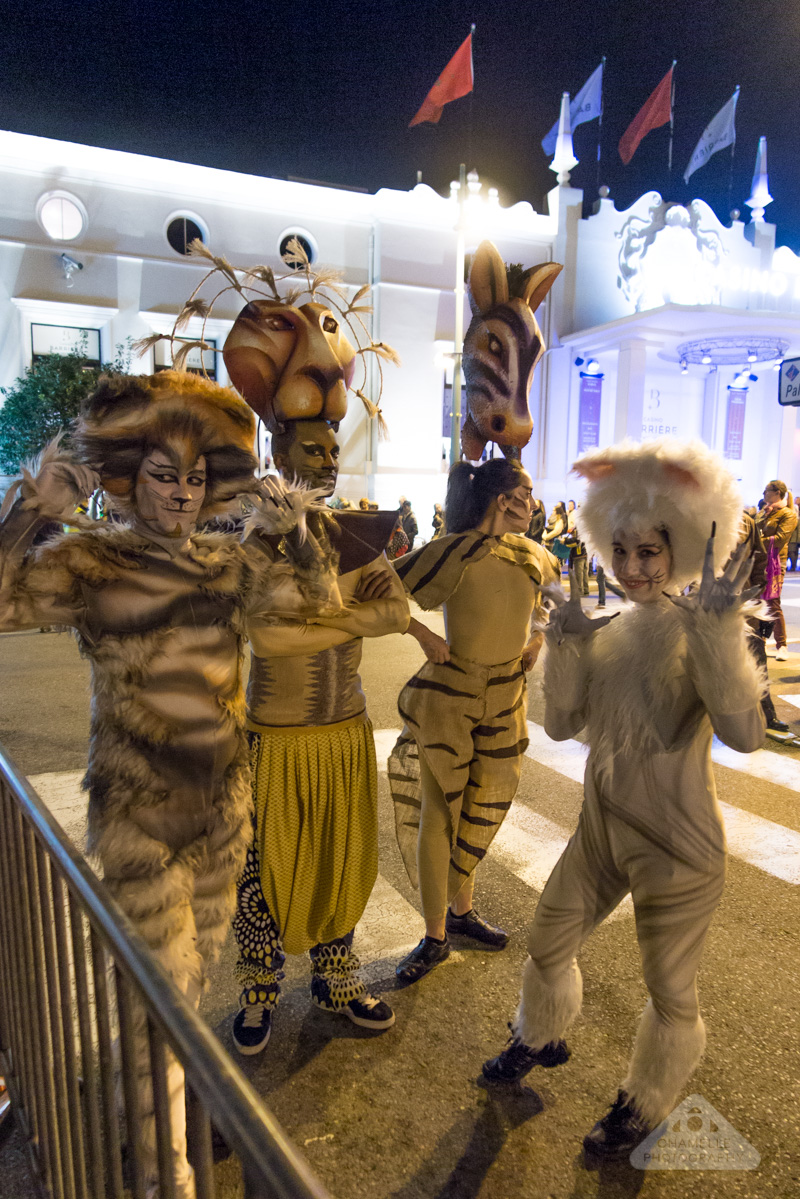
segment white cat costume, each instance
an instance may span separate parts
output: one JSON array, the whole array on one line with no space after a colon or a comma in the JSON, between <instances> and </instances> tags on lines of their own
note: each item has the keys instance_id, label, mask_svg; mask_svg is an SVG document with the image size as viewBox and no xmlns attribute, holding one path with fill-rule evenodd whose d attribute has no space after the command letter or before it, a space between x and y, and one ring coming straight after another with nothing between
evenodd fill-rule
<instances>
[{"instance_id":1,"label":"white cat costume","mask_svg":"<svg viewBox=\"0 0 800 1199\"><path fill-rule=\"evenodd\" d=\"M676 603L664 594L648 603L630 603L617 618L593 630L589 621L581 635L564 630L559 608L546 629L545 729L555 741L574 737L585 728L589 749L585 778L585 798L577 829L545 886L529 934L521 998L513 1027L514 1036L534 1051L560 1040L581 1009L582 981L575 955L592 932L631 891L644 975L650 997L641 1019L622 1092L645 1126L653 1128L669 1113L704 1051L705 1031L698 1004L696 978L706 933L724 887L726 843L711 767L712 734L739 752L752 752L763 744L764 724L760 701L764 680L747 649L740 576L714 581L709 565L701 591ZM717 523L714 550L718 571L736 545L742 503L732 476L704 445L664 441L641 444L628 442L584 455L573 469L589 481L581 513L581 530L607 572L613 568L612 542L622 529L640 535L654 528L669 542L673 569L665 588L672 597L701 576L712 521Z\"/></svg>"}]
</instances>

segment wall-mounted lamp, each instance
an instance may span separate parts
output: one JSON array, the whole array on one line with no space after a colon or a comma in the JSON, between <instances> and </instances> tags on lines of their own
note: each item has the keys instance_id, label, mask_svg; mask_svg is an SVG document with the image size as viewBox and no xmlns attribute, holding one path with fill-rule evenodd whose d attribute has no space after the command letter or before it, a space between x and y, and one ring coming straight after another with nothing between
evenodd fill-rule
<instances>
[{"instance_id":1,"label":"wall-mounted lamp","mask_svg":"<svg viewBox=\"0 0 800 1199\"><path fill-rule=\"evenodd\" d=\"M758 355L751 350L748 354L747 359L748 363L754 363L758 361Z\"/></svg>"},{"instance_id":2,"label":"wall-mounted lamp","mask_svg":"<svg viewBox=\"0 0 800 1199\"><path fill-rule=\"evenodd\" d=\"M67 287L72 289L74 282L72 277L74 273L83 269L83 264L64 253L59 256L59 261L64 274Z\"/></svg>"},{"instance_id":3,"label":"wall-mounted lamp","mask_svg":"<svg viewBox=\"0 0 800 1199\"><path fill-rule=\"evenodd\" d=\"M684 375L688 374L688 364L686 358L680 360L681 374Z\"/></svg>"},{"instance_id":4,"label":"wall-mounted lamp","mask_svg":"<svg viewBox=\"0 0 800 1199\"><path fill-rule=\"evenodd\" d=\"M701 358L701 363L704 365L710 365L712 362L712 357L706 349L703 354Z\"/></svg>"}]
</instances>

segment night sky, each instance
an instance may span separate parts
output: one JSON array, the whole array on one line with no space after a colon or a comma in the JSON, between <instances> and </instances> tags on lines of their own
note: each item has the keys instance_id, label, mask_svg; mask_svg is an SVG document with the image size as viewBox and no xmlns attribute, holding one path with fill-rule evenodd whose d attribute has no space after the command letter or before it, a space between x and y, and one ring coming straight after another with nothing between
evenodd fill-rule
<instances>
[{"instance_id":1,"label":"night sky","mask_svg":"<svg viewBox=\"0 0 800 1199\"><path fill-rule=\"evenodd\" d=\"M542 211L543 197L555 182L539 141L556 118L562 89L575 93L606 54L601 179L621 209L653 187L672 200L705 199L726 223L731 206L745 210L759 134L768 137L771 204L766 218L778 225L778 241L800 252L800 189L796 175L800 137L800 9L786 0L673 0L669 3L575 0L559 5L507 0L330 0L291 5L228 0L169 2L4 0L0 25L0 128L269 176L302 178L375 190L414 186L417 169L436 190L445 190L462 160L499 188L503 204L526 198ZM673 173L667 173L668 127L649 134L627 168L616 153L619 137L675 57L677 61ZM440 124L406 128L435 79L469 31L474 21L475 94L445 107ZM730 150L721 151L685 185L681 176L701 131L740 83L732 193L729 203ZM579 127L574 138L579 164L571 178L591 202L596 196L597 121Z\"/></svg>"}]
</instances>

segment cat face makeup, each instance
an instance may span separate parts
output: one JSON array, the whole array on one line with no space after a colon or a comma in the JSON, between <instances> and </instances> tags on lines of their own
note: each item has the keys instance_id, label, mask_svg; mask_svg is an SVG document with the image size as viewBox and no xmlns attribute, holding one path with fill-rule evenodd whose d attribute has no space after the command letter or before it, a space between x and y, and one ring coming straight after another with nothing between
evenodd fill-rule
<instances>
[{"instance_id":1,"label":"cat face makeup","mask_svg":"<svg viewBox=\"0 0 800 1199\"><path fill-rule=\"evenodd\" d=\"M617 529L613 539L613 571L629 600L640 603L658 600L670 582L672 569L672 556L667 538L662 531L650 529L643 533Z\"/></svg>"},{"instance_id":2,"label":"cat face makeup","mask_svg":"<svg viewBox=\"0 0 800 1199\"><path fill-rule=\"evenodd\" d=\"M164 537L187 537L193 530L206 493L206 464L203 455L188 470L185 463L176 464L174 455L156 447L142 460L135 488L135 503L138 517L154 534Z\"/></svg>"}]
</instances>

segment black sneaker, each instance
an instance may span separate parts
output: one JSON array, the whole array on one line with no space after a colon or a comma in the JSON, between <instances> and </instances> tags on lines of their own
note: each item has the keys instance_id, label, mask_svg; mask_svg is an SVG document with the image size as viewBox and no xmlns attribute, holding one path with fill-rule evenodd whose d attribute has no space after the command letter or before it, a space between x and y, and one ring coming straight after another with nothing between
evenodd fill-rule
<instances>
[{"instance_id":1,"label":"black sneaker","mask_svg":"<svg viewBox=\"0 0 800 1199\"><path fill-rule=\"evenodd\" d=\"M553 1041L536 1051L513 1035L513 1030L507 1046L497 1057L485 1061L482 1070L485 1080L495 1082L515 1082L520 1080L536 1065L546 1068L552 1068L565 1063L569 1060L570 1052L564 1040Z\"/></svg>"},{"instance_id":2,"label":"black sneaker","mask_svg":"<svg viewBox=\"0 0 800 1199\"><path fill-rule=\"evenodd\" d=\"M588 1155L605 1160L624 1159L653 1131L644 1121L640 1114L630 1101L626 1093L620 1090L616 1099L605 1116L595 1124L592 1130L584 1139L583 1144Z\"/></svg>"},{"instance_id":3,"label":"black sneaker","mask_svg":"<svg viewBox=\"0 0 800 1199\"><path fill-rule=\"evenodd\" d=\"M780 720L776 717L767 721L767 729L774 732L787 733L790 731L788 724Z\"/></svg>"},{"instance_id":4,"label":"black sneaker","mask_svg":"<svg viewBox=\"0 0 800 1199\"><path fill-rule=\"evenodd\" d=\"M474 909L461 916L457 916L448 909L445 921L445 930L448 935L457 935L469 938L498 949L504 948L509 940L509 934L499 927L493 926L481 918Z\"/></svg>"},{"instance_id":5,"label":"black sneaker","mask_svg":"<svg viewBox=\"0 0 800 1199\"><path fill-rule=\"evenodd\" d=\"M425 975L448 958L450 953L450 947L447 939L442 943L426 936L420 942L398 965L395 972L399 980L404 983L413 983Z\"/></svg>"},{"instance_id":6,"label":"black sneaker","mask_svg":"<svg viewBox=\"0 0 800 1199\"><path fill-rule=\"evenodd\" d=\"M270 1039L272 1011L265 1006L266 992L260 989L252 988L243 991L239 1001L242 1005L233 1022L232 1037L238 1051L244 1055L253 1055L262 1051Z\"/></svg>"},{"instance_id":7,"label":"black sneaker","mask_svg":"<svg viewBox=\"0 0 800 1199\"><path fill-rule=\"evenodd\" d=\"M391 1007L384 1001L367 993L361 1000L353 1000L345 1007L340 1009L340 1013L346 1016L357 1026L377 1031L383 1031L391 1027L395 1022L395 1014Z\"/></svg>"}]
</instances>

